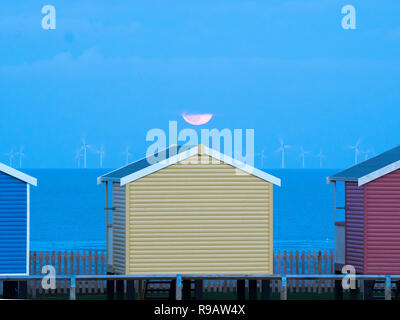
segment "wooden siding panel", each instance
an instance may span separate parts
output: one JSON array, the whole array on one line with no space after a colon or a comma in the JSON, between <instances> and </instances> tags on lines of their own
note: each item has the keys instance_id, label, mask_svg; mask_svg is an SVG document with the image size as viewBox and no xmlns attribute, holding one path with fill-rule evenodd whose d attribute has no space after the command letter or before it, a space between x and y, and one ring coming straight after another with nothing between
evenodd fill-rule
<instances>
[{"instance_id":1,"label":"wooden siding panel","mask_svg":"<svg viewBox=\"0 0 400 320\"><path fill-rule=\"evenodd\" d=\"M365 185L366 229L366 252L365 273L372 274L400 274L400 170L397 170L382 177L370 182Z\"/></svg>"},{"instance_id":2,"label":"wooden siding panel","mask_svg":"<svg viewBox=\"0 0 400 320\"><path fill-rule=\"evenodd\" d=\"M0 172L0 274L24 274L29 272L27 269L27 208L27 184L15 178Z\"/></svg>"},{"instance_id":3,"label":"wooden siding panel","mask_svg":"<svg viewBox=\"0 0 400 320\"><path fill-rule=\"evenodd\" d=\"M217 161L212 162L209 157L199 157L195 156L186 161L170 166L127 185L128 198L127 231L127 274L163 273L184 274L190 273L273 274L272 227L272 184L245 173L238 175L234 167Z\"/></svg>"},{"instance_id":4,"label":"wooden siding panel","mask_svg":"<svg viewBox=\"0 0 400 320\"><path fill-rule=\"evenodd\" d=\"M117 183L113 183L113 206L115 209L113 212L113 272L120 274L125 274L125 244L126 240L125 237L126 233L125 231L126 227L125 220L126 213L125 202L126 204L125 186L121 186Z\"/></svg>"},{"instance_id":5,"label":"wooden siding panel","mask_svg":"<svg viewBox=\"0 0 400 320\"><path fill-rule=\"evenodd\" d=\"M345 259L345 263L349 265L353 265L358 273L363 273L364 259L364 187L358 187L357 183L353 182L345 182L345 205L346 209L345 224L345 244L346 250Z\"/></svg>"}]
</instances>

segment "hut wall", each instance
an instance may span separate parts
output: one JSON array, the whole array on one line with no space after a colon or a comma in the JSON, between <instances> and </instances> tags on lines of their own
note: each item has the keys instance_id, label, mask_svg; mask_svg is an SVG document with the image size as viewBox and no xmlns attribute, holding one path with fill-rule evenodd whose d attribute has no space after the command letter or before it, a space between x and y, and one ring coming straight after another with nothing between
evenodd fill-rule
<instances>
[{"instance_id":1,"label":"hut wall","mask_svg":"<svg viewBox=\"0 0 400 320\"><path fill-rule=\"evenodd\" d=\"M366 184L365 187L365 223L366 227L365 248L365 274L400 274L400 170L396 170L388 174Z\"/></svg>"},{"instance_id":2,"label":"hut wall","mask_svg":"<svg viewBox=\"0 0 400 320\"><path fill-rule=\"evenodd\" d=\"M126 233L125 228L125 222L126 210L125 205L126 201L125 186L120 187L119 183L113 183L113 206L115 209L113 212L113 272L119 274L125 274L125 235Z\"/></svg>"},{"instance_id":3,"label":"hut wall","mask_svg":"<svg viewBox=\"0 0 400 320\"><path fill-rule=\"evenodd\" d=\"M360 188L356 182L345 182L345 205L346 209L345 214L345 263L349 265L353 265L358 273L363 273L364 263L364 189L362 185Z\"/></svg>"},{"instance_id":4,"label":"hut wall","mask_svg":"<svg viewBox=\"0 0 400 320\"><path fill-rule=\"evenodd\" d=\"M268 182L204 155L197 155L180 163L175 164L149 175L127 184L127 254L126 269L128 274L161 274L273 274L272 228L273 216L273 185Z\"/></svg>"},{"instance_id":5,"label":"hut wall","mask_svg":"<svg viewBox=\"0 0 400 320\"><path fill-rule=\"evenodd\" d=\"M0 172L0 274L24 274L28 273L27 264L28 228L28 218L27 214L28 200L27 196L29 187L26 183L19 180L4 173Z\"/></svg>"}]
</instances>

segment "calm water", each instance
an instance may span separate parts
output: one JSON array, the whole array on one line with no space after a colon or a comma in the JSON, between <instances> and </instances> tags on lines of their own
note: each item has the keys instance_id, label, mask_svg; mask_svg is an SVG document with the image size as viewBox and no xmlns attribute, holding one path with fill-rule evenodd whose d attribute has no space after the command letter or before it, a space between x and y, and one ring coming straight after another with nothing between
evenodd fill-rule
<instances>
[{"instance_id":1,"label":"calm water","mask_svg":"<svg viewBox=\"0 0 400 320\"><path fill-rule=\"evenodd\" d=\"M105 249L105 192L104 185L97 185L96 178L109 170L87 169L30 169L25 172L38 178L38 188L31 187L31 250L62 250ZM268 172L282 179L282 188L274 187L274 250L306 250L311 249L320 250L333 249L334 245L333 212L333 185L326 185L326 177L338 170L307 170L275 169Z\"/></svg>"}]
</instances>

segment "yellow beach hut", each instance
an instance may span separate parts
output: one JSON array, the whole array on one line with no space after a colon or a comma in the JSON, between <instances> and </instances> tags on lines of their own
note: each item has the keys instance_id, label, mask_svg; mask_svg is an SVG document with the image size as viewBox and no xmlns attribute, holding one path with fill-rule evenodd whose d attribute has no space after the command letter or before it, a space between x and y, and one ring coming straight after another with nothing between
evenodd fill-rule
<instances>
[{"instance_id":1,"label":"yellow beach hut","mask_svg":"<svg viewBox=\"0 0 400 320\"><path fill-rule=\"evenodd\" d=\"M242 163L203 145L188 147L174 146L99 177L97 183L106 183L108 237L107 242L107 272L116 274L273 274L273 184L280 186L280 179L262 171ZM108 203L109 192L112 193L112 206Z\"/></svg>"}]
</instances>

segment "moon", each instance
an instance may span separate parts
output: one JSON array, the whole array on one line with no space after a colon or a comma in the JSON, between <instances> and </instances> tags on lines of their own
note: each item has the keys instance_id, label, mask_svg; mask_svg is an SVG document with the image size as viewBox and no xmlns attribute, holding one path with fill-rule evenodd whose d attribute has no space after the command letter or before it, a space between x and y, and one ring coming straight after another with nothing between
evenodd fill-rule
<instances>
[{"instance_id":1,"label":"moon","mask_svg":"<svg viewBox=\"0 0 400 320\"><path fill-rule=\"evenodd\" d=\"M213 115L214 114L209 113L205 114L189 114L183 113L182 116L184 120L188 123L192 125L197 125L195 126L202 125L208 123L211 119Z\"/></svg>"}]
</instances>

